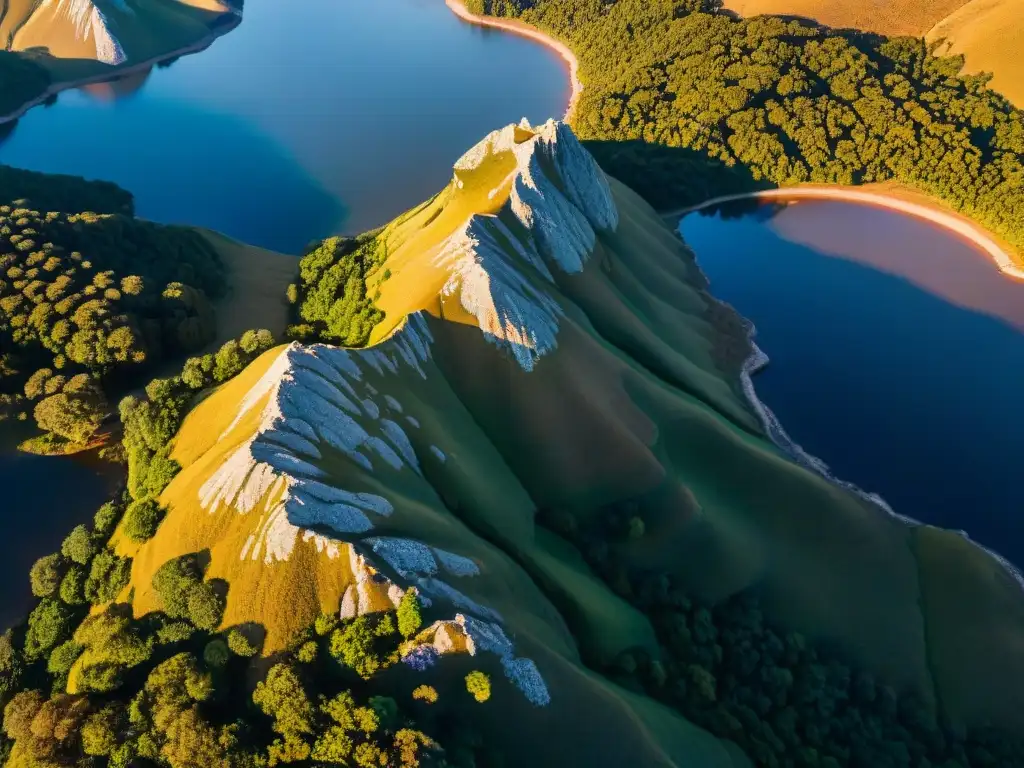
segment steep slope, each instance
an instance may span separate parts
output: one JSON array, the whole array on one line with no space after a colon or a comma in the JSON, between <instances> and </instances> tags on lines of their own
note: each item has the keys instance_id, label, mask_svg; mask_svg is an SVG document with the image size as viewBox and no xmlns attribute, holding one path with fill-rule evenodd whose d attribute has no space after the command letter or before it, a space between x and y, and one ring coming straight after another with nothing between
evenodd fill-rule
<instances>
[{"instance_id":1,"label":"steep slope","mask_svg":"<svg viewBox=\"0 0 1024 768\"><path fill-rule=\"evenodd\" d=\"M209 34L210 26L223 15L236 13L229 4L220 0L16 0L6 6L0 21L0 33L8 50L23 52L45 52L39 62L56 69L54 74L65 74L66 66L55 60L74 60L111 65L140 62L171 53L180 48L195 44Z\"/></svg>"},{"instance_id":2,"label":"steep slope","mask_svg":"<svg viewBox=\"0 0 1024 768\"><path fill-rule=\"evenodd\" d=\"M608 587L563 540L535 524L538 509L568 514L583 527L627 503L647 531L616 546L635 569L666 573L710 603L754 589L772 621L831 644L899 690L914 690L963 722L1021 726L1020 654L1010 639L1024 631L1020 614L996 609L1023 603L1018 584L984 553L928 550L937 561L914 556L919 530L796 463L768 441L747 395L747 326L711 298L691 254L638 196L603 174L565 125L549 124L509 126L490 135L458 161L446 190L376 233L385 260L367 282L385 315L366 350L292 344L272 350L193 408L175 441L173 456L183 468L159 499L169 510L155 537L140 547L121 540L119 550L134 556L132 586L137 614L160 607L150 585L155 570L172 556L203 551L210 561L206 576L229 582L226 625L256 622L266 631L265 653L282 647L322 610L348 615L381 609L414 587L447 625L439 650L471 650L523 693L476 716L512 761L534 759L540 744L550 764L743 765L734 748L710 737L652 699L624 690L591 670L639 647L656 660L663 653L648 618ZM939 581L978 570L977 562L1005 577L997 588L980 578L964 579L955 600L946 600ZM1001 641L995 651L977 634L940 628L967 619L979 610ZM965 652L989 657L967 669L956 658ZM531 739L509 738L509 718Z\"/></svg>"},{"instance_id":3,"label":"steep slope","mask_svg":"<svg viewBox=\"0 0 1024 768\"><path fill-rule=\"evenodd\" d=\"M1024 6L1018 0L971 0L929 29L926 36L927 41L944 41L937 51L943 54L962 54L965 58L965 71L970 73L987 72L994 76L989 86L1004 95L1020 109L1024 106Z\"/></svg>"},{"instance_id":4,"label":"steep slope","mask_svg":"<svg viewBox=\"0 0 1024 768\"><path fill-rule=\"evenodd\" d=\"M921 36L938 21L962 6L970 0L896 0L892 2L880 3L869 0L842 0L838 2L826 0L726 0L725 7L744 17L766 14L804 17L835 28L852 28L894 36L902 35Z\"/></svg>"}]
</instances>

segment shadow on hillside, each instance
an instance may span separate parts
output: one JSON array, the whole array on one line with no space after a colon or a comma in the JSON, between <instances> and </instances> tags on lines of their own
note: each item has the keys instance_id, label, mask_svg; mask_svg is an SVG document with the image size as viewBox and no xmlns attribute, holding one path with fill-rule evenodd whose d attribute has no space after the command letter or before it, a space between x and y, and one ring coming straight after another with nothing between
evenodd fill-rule
<instances>
[{"instance_id":1,"label":"shadow on hillside","mask_svg":"<svg viewBox=\"0 0 1024 768\"><path fill-rule=\"evenodd\" d=\"M672 147L638 140L620 141L590 140L583 143L605 171L637 192L659 211L673 210L694 205L714 197L735 194L776 187L769 182L755 179L749 169L740 165L730 167L696 150L680 147Z\"/></svg>"}]
</instances>

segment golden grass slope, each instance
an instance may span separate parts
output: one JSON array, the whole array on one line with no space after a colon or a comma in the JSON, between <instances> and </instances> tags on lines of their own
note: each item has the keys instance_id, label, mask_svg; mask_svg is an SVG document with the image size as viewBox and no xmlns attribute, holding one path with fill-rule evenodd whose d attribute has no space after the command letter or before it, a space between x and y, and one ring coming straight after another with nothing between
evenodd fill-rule
<instances>
[{"instance_id":1,"label":"golden grass slope","mask_svg":"<svg viewBox=\"0 0 1024 768\"><path fill-rule=\"evenodd\" d=\"M379 305L388 313L367 351L291 345L270 351L193 408L176 439L173 455L184 468L160 497L170 512L154 538L141 547L117 546L132 556L136 612L158 609L149 581L163 561L188 551L208 552L209 575L229 581L227 624L259 623L272 653L321 611L380 610L398 589L417 588L442 612L502 629L511 649L473 659L500 680L534 664L550 703L539 709L508 687L507 705L484 713L483 729L515 763L603 765L743 765L733 750L646 698L627 693L581 665L581 650L603 661L630 647L660 653L646 618L608 589L564 543L535 525L537 508L567 510L582 522L611 504L630 501L646 523L646 536L616 545L635 565L672 572L695 593L712 600L756 588L772 621L834 645L899 689L915 689L959 722L1024 729L1019 693L1024 681L1024 595L1005 569L972 545L915 528L791 461L767 440L741 391L737 351L747 352L744 325L709 296L692 254L636 194L601 175L566 128L508 127L466 154L447 189L379 232L388 252ZM353 602L352 581L376 592ZM471 632L479 650L503 646ZM361 581L361 556L376 578Z\"/></svg>"},{"instance_id":2,"label":"golden grass slope","mask_svg":"<svg viewBox=\"0 0 1024 768\"><path fill-rule=\"evenodd\" d=\"M801 16L835 28L854 28L892 36L903 35L922 36L938 22L965 4L967 0L725 0L725 8L743 17L767 15ZM1019 0L1011 0L1010 5L1016 4Z\"/></svg>"},{"instance_id":3,"label":"golden grass slope","mask_svg":"<svg viewBox=\"0 0 1024 768\"><path fill-rule=\"evenodd\" d=\"M1019 108L1024 108L1024 0L971 0L927 31L927 39L931 41L943 39L947 41L938 49L940 53L963 54L965 58L965 71L969 73L988 72L994 75L989 87L1004 95Z\"/></svg>"}]
</instances>

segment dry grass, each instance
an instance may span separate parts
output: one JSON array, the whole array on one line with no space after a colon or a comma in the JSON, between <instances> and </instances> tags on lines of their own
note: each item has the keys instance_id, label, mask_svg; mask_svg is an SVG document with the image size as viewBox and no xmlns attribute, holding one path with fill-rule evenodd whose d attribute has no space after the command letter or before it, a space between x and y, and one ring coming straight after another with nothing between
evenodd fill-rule
<instances>
[{"instance_id":1,"label":"dry grass","mask_svg":"<svg viewBox=\"0 0 1024 768\"><path fill-rule=\"evenodd\" d=\"M927 34L929 41L944 38L948 41L939 51L945 53L963 54L965 58L965 71L970 73L987 72L994 74L990 87L1004 95L1019 108L1024 108L1024 3L1019 0L972 0L934 26Z\"/></svg>"},{"instance_id":2,"label":"dry grass","mask_svg":"<svg viewBox=\"0 0 1024 768\"><path fill-rule=\"evenodd\" d=\"M922 36L938 22L961 7L968 0L725 0L725 7L743 17L765 14L801 16L835 28L854 28L889 35L907 35Z\"/></svg>"},{"instance_id":3,"label":"dry grass","mask_svg":"<svg viewBox=\"0 0 1024 768\"><path fill-rule=\"evenodd\" d=\"M217 303L217 338L210 348L216 348L226 340L236 338L253 327L265 328L273 332L276 338L282 338L288 321L288 306L285 295L288 285L297 278L299 258L240 243L212 230L199 230L213 245L228 269L229 294Z\"/></svg>"}]
</instances>

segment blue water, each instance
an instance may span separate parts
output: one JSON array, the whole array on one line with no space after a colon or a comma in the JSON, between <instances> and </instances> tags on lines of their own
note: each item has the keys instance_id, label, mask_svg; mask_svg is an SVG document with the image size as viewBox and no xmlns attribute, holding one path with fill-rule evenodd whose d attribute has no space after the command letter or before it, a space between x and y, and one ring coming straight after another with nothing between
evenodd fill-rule
<instances>
[{"instance_id":1,"label":"blue water","mask_svg":"<svg viewBox=\"0 0 1024 768\"><path fill-rule=\"evenodd\" d=\"M242 23L206 49L120 86L63 92L54 106L31 109L0 147L0 163L115 181L135 194L138 215L157 221L208 226L248 242L286 252L298 252L308 241L336 232L352 233L375 227L437 192L450 177L452 163L487 132L524 116L535 122L562 115L569 94L568 76L556 55L533 41L461 23L440 0L246 0Z\"/></svg>"},{"instance_id":2,"label":"blue water","mask_svg":"<svg viewBox=\"0 0 1024 768\"><path fill-rule=\"evenodd\" d=\"M355 233L381 224L438 192L450 178L454 161L488 132L525 116L535 123L563 114L569 95L568 76L557 56L532 41L462 23L438 0L246 0L243 22L206 50L114 83L63 92L52 106L33 108L0 142L0 162L36 170L112 180L135 194L137 215L158 221L208 226L247 242L295 254L310 241L336 232ZM0 436L0 483L6 500L0 523L0 571L0 630L30 607L27 572L34 559L56 550L72 525L87 521L111 492L114 479L82 461L18 455L7 429Z\"/></svg>"},{"instance_id":3,"label":"blue water","mask_svg":"<svg viewBox=\"0 0 1024 768\"><path fill-rule=\"evenodd\" d=\"M772 362L754 381L758 396L774 411L794 441L829 465L835 475L884 497L896 512L931 524L967 532L972 539L1024 566L1024 506L1019 482L1024 452L1024 286L998 275L991 263L963 243L916 219L859 205L831 202L795 205L781 211L767 207L732 217L689 215L680 228L710 280L713 295L732 304L756 325L758 343Z\"/></svg>"}]
</instances>

